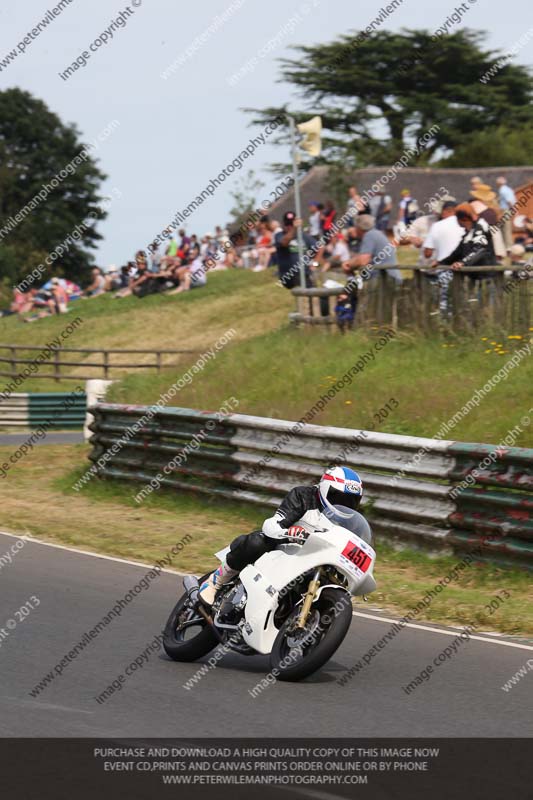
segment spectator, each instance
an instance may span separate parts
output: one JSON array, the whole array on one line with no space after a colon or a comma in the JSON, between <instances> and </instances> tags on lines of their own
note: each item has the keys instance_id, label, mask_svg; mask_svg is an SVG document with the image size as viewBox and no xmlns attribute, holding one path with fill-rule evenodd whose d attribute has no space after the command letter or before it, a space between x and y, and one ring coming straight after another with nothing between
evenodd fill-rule
<instances>
[{"instance_id":1,"label":"spectator","mask_svg":"<svg viewBox=\"0 0 533 800\"><path fill-rule=\"evenodd\" d=\"M343 264L343 269L347 274L363 268L369 269L380 266L397 266L396 248L382 231L378 231L375 227L375 219L370 215L359 215L355 226L357 234L361 241L359 252ZM397 282L402 283L402 277L399 270L387 270L387 274ZM371 271L371 277L375 276L376 270Z\"/></svg>"},{"instance_id":2,"label":"spectator","mask_svg":"<svg viewBox=\"0 0 533 800\"><path fill-rule=\"evenodd\" d=\"M150 245L149 249L150 257L150 271L155 274L159 273L161 266L161 261L162 259L161 254L159 251L159 245L156 241Z\"/></svg>"},{"instance_id":3,"label":"spectator","mask_svg":"<svg viewBox=\"0 0 533 800\"><path fill-rule=\"evenodd\" d=\"M282 227L279 221L275 219L274 219L270 221L270 228L273 238L275 237L275 234L282 230Z\"/></svg>"},{"instance_id":4,"label":"spectator","mask_svg":"<svg viewBox=\"0 0 533 800\"><path fill-rule=\"evenodd\" d=\"M327 271L331 268L340 268L350 257L350 251L342 233L339 232L334 234L330 242L325 249L325 259L323 264L322 271Z\"/></svg>"},{"instance_id":5,"label":"spectator","mask_svg":"<svg viewBox=\"0 0 533 800\"><path fill-rule=\"evenodd\" d=\"M145 252L142 250L140 250L136 252L135 258L135 262L137 266L138 269L141 264L147 269L148 269L148 264Z\"/></svg>"},{"instance_id":6,"label":"spectator","mask_svg":"<svg viewBox=\"0 0 533 800\"><path fill-rule=\"evenodd\" d=\"M316 202L311 202L309 205L309 234L317 239L321 233L321 223L320 204Z\"/></svg>"},{"instance_id":7,"label":"spectator","mask_svg":"<svg viewBox=\"0 0 533 800\"><path fill-rule=\"evenodd\" d=\"M117 291L124 289L128 287L130 282L130 268L127 264L121 267L119 272L111 275L108 287L108 291Z\"/></svg>"},{"instance_id":8,"label":"spectator","mask_svg":"<svg viewBox=\"0 0 533 800\"><path fill-rule=\"evenodd\" d=\"M361 213L365 214L369 213L369 205L366 199L363 199L354 185L348 188L348 198L346 211L349 216L348 221L350 226L354 226L357 215Z\"/></svg>"},{"instance_id":9,"label":"spectator","mask_svg":"<svg viewBox=\"0 0 533 800\"><path fill-rule=\"evenodd\" d=\"M257 234L256 239L257 256L258 262L254 270L257 271L265 270L267 268L270 261L271 255L274 250L272 243L272 234L268 222L260 221L256 227Z\"/></svg>"},{"instance_id":10,"label":"spectator","mask_svg":"<svg viewBox=\"0 0 533 800\"><path fill-rule=\"evenodd\" d=\"M512 266L525 266L528 264L524 258L526 251L524 246L520 244L515 244L511 246L509 253Z\"/></svg>"},{"instance_id":11,"label":"spectator","mask_svg":"<svg viewBox=\"0 0 533 800\"><path fill-rule=\"evenodd\" d=\"M178 255L178 245L173 235L172 234L169 241L164 256L160 260L160 269L164 270L170 267L174 267L179 265L181 261Z\"/></svg>"},{"instance_id":12,"label":"spectator","mask_svg":"<svg viewBox=\"0 0 533 800\"><path fill-rule=\"evenodd\" d=\"M430 230L423 243L425 258L431 260L434 265L438 264L450 255L458 246L462 238L464 232L458 222L455 214L456 202L453 200L448 200L443 203L440 215L440 219L431 226Z\"/></svg>"},{"instance_id":13,"label":"spectator","mask_svg":"<svg viewBox=\"0 0 533 800\"><path fill-rule=\"evenodd\" d=\"M106 286L106 280L101 269L96 267L91 270L92 282L82 293L82 297L87 298L97 296L105 292Z\"/></svg>"},{"instance_id":14,"label":"spectator","mask_svg":"<svg viewBox=\"0 0 533 800\"><path fill-rule=\"evenodd\" d=\"M357 305L357 292L352 290L351 292L345 291L339 295L338 295L335 307L335 312L337 325L342 334L344 334L346 329L351 330L353 327Z\"/></svg>"},{"instance_id":15,"label":"spectator","mask_svg":"<svg viewBox=\"0 0 533 800\"><path fill-rule=\"evenodd\" d=\"M66 313L68 310L68 296L66 288L61 283L59 278L55 277L51 279L52 287L51 291L52 297L49 303L49 307L52 314Z\"/></svg>"},{"instance_id":16,"label":"spectator","mask_svg":"<svg viewBox=\"0 0 533 800\"><path fill-rule=\"evenodd\" d=\"M223 268L227 269L236 268L243 268L243 260L234 248L229 248L231 249L226 250L223 263Z\"/></svg>"},{"instance_id":17,"label":"spectator","mask_svg":"<svg viewBox=\"0 0 533 800\"><path fill-rule=\"evenodd\" d=\"M417 217L419 210L418 202L411 194L410 190L404 188L401 192L401 198L398 209L397 225L408 227Z\"/></svg>"},{"instance_id":18,"label":"spectator","mask_svg":"<svg viewBox=\"0 0 533 800\"><path fill-rule=\"evenodd\" d=\"M297 236L297 231L301 226L301 219L295 217L294 212L290 211L283 216L283 228L275 234L275 240L279 279L285 288L291 289L300 285L300 275L299 254ZM302 236L304 248L304 253L315 248L315 240L308 234L302 232ZM305 264L305 286L310 287L312 283L309 267Z\"/></svg>"},{"instance_id":19,"label":"spectator","mask_svg":"<svg viewBox=\"0 0 533 800\"><path fill-rule=\"evenodd\" d=\"M144 292L140 291L140 287L149 280L151 276L147 265L146 260L139 259L136 263L136 273L134 278L132 279L127 287L118 291L114 296L117 299L129 296L134 293L143 296Z\"/></svg>"},{"instance_id":20,"label":"spectator","mask_svg":"<svg viewBox=\"0 0 533 800\"><path fill-rule=\"evenodd\" d=\"M456 201L451 199L443 201L440 213L440 219L432 225L423 243L423 253L427 263L435 267L457 248L463 236L463 230L459 224L455 215ZM440 269L425 274L428 280L438 286L439 310L430 314L439 313L444 317L450 312L449 296L449 286L453 277L453 271Z\"/></svg>"},{"instance_id":21,"label":"spectator","mask_svg":"<svg viewBox=\"0 0 533 800\"><path fill-rule=\"evenodd\" d=\"M456 249L447 257L441 260L440 264L449 264L453 270L463 270L471 266L480 266L495 265L495 255L488 224L484 219L479 219L471 205L467 203L459 204L455 211L458 223L464 230L462 238ZM494 277L494 272L472 273L465 272L472 280L476 281Z\"/></svg>"},{"instance_id":22,"label":"spectator","mask_svg":"<svg viewBox=\"0 0 533 800\"><path fill-rule=\"evenodd\" d=\"M472 191L476 191L479 186L483 184L482 180L479 176L475 176L470 179L471 192Z\"/></svg>"},{"instance_id":23,"label":"spectator","mask_svg":"<svg viewBox=\"0 0 533 800\"><path fill-rule=\"evenodd\" d=\"M476 190L470 192L471 199L470 204L479 218L484 219L488 224L496 257L498 261L504 260L507 251L501 231L497 228L499 219L498 206L496 200L497 197L488 184L479 184Z\"/></svg>"},{"instance_id":24,"label":"spectator","mask_svg":"<svg viewBox=\"0 0 533 800\"><path fill-rule=\"evenodd\" d=\"M346 236L346 242L351 255L355 254L359 251L360 243L361 241L357 233L357 228L354 226L352 226L347 229Z\"/></svg>"},{"instance_id":25,"label":"spectator","mask_svg":"<svg viewBox=\"0 0 533 800\"><path fill-rule=\"evenodd\" d=\"M180 229L178 232L181 238L179 248L180 254L182 259L187 259L190 247L191 247L191 239L186 234L185 229Z\"/></svg>"},{"instance_id":26,"label":"spectator","mask_svg":"<svg viewBox=\"0 0 533 800\"><path fill-rule=\"evenodd\" d=\"M22 292L17 288L15 287L12 301L8 310L0 311L0 316L8 316L16 314L22 314L32 310L34 303L34 296L38 291L35 289L31 289L27 292Z\"/></svg>"},{"instance_id":27,"label":"spectator","mask_svg":"<svg viewBox=\"0 0 533 800\"><path fill-rule=\"evenodd\" d=\"M504 213L513 209L517 202L515 194L511 187L508 185L505 177L501 176L496 179L496 184L498 188L498 199L500 208L504 215L502 229L503 238L507 249L511 248L513 244L512 223L512 214Z\"/></svg>"},{"instance_id":28,"label":"spectator","mask_svg":"<svg viewBox=\"0 0 533 800\"><path fill-rule=\"evenodd\" d=\"M327 242L329 240L336 215L336 211L331 200L327 200L325 205L321 212L321 230Z\"/></svg>"},{"instance_id":29,"label":"spectator","mask_svg":"<svg viewBox=\"0 0 533 800\"><path fill-rule=\"evenodd\" d=\"M392 208L392 197L385 193L383 189L381 189L377 192L372 194L369 201L369 213L376 219L376 229L385 232L388 230L390 222L390 215Z\"/></svg>"},{"instance_id":30,"label":"spectator","mask_svg":"<svg viewBox=\"0 0 533 800\"><path fill-rule=\"evenodd\" d=\"M400 242L401 245L409 245L413 246L419 250L418 265L425 266L429 263L425 255L423 248L423 244L432 226L439 220L439 216L442 206L441 202L437 201L432 204L432 209L429 214L425 214L416 218L408 227L402 230Z\"/></svg>"},{"instance_id":31,"label":"spectator","mask_svg":"<svg viewBox=\"0 0 533 800\"><path fill-rule=\"evenodd\" d=\"M169 295L178 294L185 291L189 291L190 289L199 288L206 285L207 280L205 267L200 257L190 254L186 265L178 268L177 272L180 282L178 287L168 292Z\"/></svg>"},{"instance_id":32,"label":"spectator","mask_svg":"<svg viewBox=\"0 0 533 800\"><path fill-rule=\"evenodd\" d=\"M524 237L522 243L524 244L525 250L529 252L533 251L533 219L526 217L524 219Z\"/></svg>"}]
</instances>

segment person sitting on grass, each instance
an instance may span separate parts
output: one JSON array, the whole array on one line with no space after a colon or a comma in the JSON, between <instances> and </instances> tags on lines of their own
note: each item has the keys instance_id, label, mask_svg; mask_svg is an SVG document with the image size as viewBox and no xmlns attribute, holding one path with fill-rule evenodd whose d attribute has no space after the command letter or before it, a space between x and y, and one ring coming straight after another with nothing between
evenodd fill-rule
<instances>
[{"instance_id":1,"label":"person sitting on grass","mask_svg":"<svg viewBox=\"0 0 533 800\"><path fill-rule=\"evenodd\" d=\"M81 296L85 299L97 296L105 292L106 280L100 268L96 267L91 270L92 281L88 287L82 292Z\"/></svg>"},{"instance_id":2,"label":"person sitting on grass","mask_svg":"<svg viewBox=\"0 0 533 800\"><path fill-rule=\"evenodd\" d=\"M160 260L160 269L165 270L179 265L178 244L173 235L171 236L164 255Z\"/></svg>"},{"instance_id":3,"label":"person sitting on grass","mask_svg":"<svg viewBox=\"0 0 533 800\"><path fill-rule=\"evenodd\" d=\"M12 301L8 310L0 311L0 316L8 316L17 314L21 315L32 310L34 302L34 296L38 291L35 289L31 289L27 292L23 292L15 287Z\"/></svg>"},{"instance_id":4,"label":"person sitting on grass","mask_svg":"<svg viewBox=\"0 0 533 800\"><path fill-rule=\"evenodd\" d=\"M151 277L146 260L139 259L136 263L137 273L134 279L130 282L128 286L118 291L114 296L117 299L129 296L133 293L140 287Z\"/></svg>"},{"instance_id":5,"label":"person sitting on grass","mask_svg":"<svg viewBox=\"0 0 533 800\"><path fill-rule=\"evenodd\" d=\"M192 288L199 288L206 285L206 270L202 260L199 256L195 258L191 253L187 265L177 269L177 275L180 281L180 285L167 293L172 295L187 291Z\"/></svg>"},{"instance_id":6,"label":"person sitting on grass","mask_svg":"<svg viewBox=\"0 0 533 800\"><path fill-rule=\"evenodd\" d=\"M66 287L61 282L59 278L55 277L51 281L51 294L52 296L48 304L51 314L68 313L68 295Z\"/></svg>"}]
</instances>

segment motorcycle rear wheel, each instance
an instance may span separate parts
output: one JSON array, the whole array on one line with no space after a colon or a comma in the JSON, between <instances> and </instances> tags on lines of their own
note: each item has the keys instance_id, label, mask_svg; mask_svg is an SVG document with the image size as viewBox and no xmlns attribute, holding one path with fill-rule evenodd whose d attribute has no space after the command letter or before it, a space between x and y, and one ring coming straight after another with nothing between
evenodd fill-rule
<instances>
[{"instance_id":1,"label":"motorcycle rear wheel","mask_svg":"<svg viewBox=\"0 0 533 800\"><path fill-rule=\"evenodd\" d=\"M318 599L313 605L310 614L310 620L314 620L314 629L295 634L291 630L300 611L298 606L280 628L271 652L271 666L273 675L280 681L299 681L309 676L326 664L344 640L352 620L352 608L350 595L335 589L325 588ZM296 645L291 646L291 639L295 639ZM297 644L299 636L302 644Z\"/></svg>"},{"instance_id":2,"label":"motorcycle rear wheel","mask_svg":"<svg viewBox=\"0 0 533 800\"><path fill-rule=\"evenodd\" d=\"M188 596L186 591L179 600L169 616L163 632L163 647L168 656L175 661L188 662L195 661L208 653L218 644L218 640L210 625L192 609L187 613ZM184 628L180 628L180 616L182 623L198 618L198 623ZM185 638L186 631L197 631L195 635Z\"/></svg>"}]
</instances>

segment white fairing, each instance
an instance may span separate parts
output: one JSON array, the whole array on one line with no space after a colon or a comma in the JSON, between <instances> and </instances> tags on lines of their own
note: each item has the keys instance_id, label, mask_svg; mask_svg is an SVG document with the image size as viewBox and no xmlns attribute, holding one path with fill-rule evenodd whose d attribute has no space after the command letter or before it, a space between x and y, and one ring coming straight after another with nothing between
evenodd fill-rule
<instances>
[{"instance_id":1,"label":"white fairing","mask_svg":"<svg viewBox=\"0 0 533 800\"><path fill-rule=\"evenodd\" d=\"M243 636L248 645L263 654L270 653L278 631L273 621L274 612L278 605L279 592L303 573L321 566L332 565L347 578L349 592L353 595L368 594L376 588L373 573L376 551L360 537L343 527L334 524L318 511L314 510L306 513L299 522L310 534L304 545L288 544L280 545L277 549L262 556L252 565L245 567L239 575L247 593L245 616L246 623Z\"/></svg>"}]
</instances>

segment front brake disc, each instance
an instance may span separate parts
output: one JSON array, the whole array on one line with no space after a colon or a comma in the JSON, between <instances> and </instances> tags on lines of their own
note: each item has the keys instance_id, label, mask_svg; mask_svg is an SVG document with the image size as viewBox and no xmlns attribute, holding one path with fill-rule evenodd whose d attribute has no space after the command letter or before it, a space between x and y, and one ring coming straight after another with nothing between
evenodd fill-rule
<instances>
[{"instance_id":1,"label":"front brake disc","mask_svg":"<svg viewBox=\"0 0 533 800\"><path fill-rule=\"evenodd\" d=\"M320 623L320 614L318 610L314 610L309 616L306 624L303 629L296 627L289 632L286 638L286 642L290 649L296 649L306 644L308 639L312 638Z\"/></svg>"}]
</instances>

